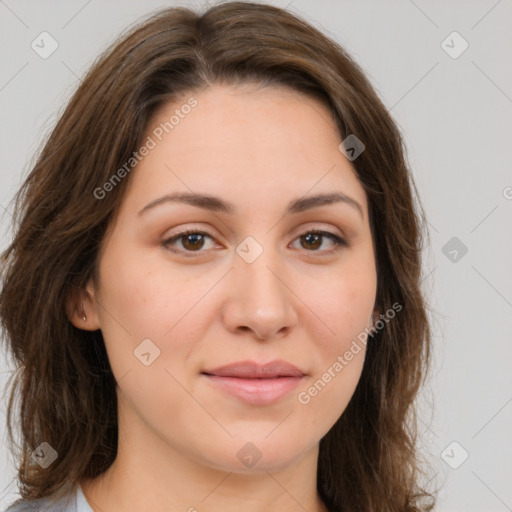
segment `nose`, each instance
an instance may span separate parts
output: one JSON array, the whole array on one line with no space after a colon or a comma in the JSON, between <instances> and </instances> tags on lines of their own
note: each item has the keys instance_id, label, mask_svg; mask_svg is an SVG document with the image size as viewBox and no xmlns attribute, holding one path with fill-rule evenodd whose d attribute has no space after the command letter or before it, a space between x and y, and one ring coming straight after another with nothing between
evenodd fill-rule
<instances>
[{"instance_id":1,"label":"nose","mask_svg":"<svg viewBox=\"0 0 512 512\"><path fill-rule=\"evenodd\" d=\"M285 273L277 258L270 254L270 251L265 251L251 264L236 254L233 265L233 269L229 274L229 281L226 285L228 292L228 298L224 306L222 315L224 324L229 331L237 334L249 331L259 340L270 339L278 336L282 336L291 331L298 321L298 316L295 305L296 298L292 290L291 283L287 283L286 277L290 274Z\"/></svg>"}]
</instances>

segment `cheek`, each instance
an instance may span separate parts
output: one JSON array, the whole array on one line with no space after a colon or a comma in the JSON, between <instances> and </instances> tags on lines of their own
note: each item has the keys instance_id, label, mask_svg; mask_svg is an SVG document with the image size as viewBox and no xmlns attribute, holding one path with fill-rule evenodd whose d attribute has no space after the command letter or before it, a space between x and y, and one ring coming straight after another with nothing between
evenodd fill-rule
<instances>
[{"instance_id":1,"label":"cheek","mask_svg":"<svg viewBox=\"0 0 512 512\"><path fill-rule=\"evenodd\" d=\"M200 292L197 288L200 284L192 281L178 272L170 272L163 259L147 258L148 251L133 249L127 254L114 242L103 260L100 271L103 288L100 301L111 307L111 311L104 311L102 321L107 324L116 321L124 326L135 337L151 337L160 338L194 305L194 300Z\"/></svg>"},{"instance_id":2,"label":"cheek","mask_svg":"<svg viewBox=\"0 0 512 512\"><path fill-rule=\"evenodd\" d=\"M376 291L376 275L371 265L365 266L353 267L350 272L345 269L334 278L323 283L322 289L315 288L315 296L309 295L311 307L318 315L311 327L310 339L316 344L316 356L315 373L301 390L298 401L311 412L311 418L323 417L322 422L331 425L337 420L348 404L359 381L364 363L366 352L366 341L367 331L375 301Z\"/></svg>"},{"instance_id":3,"label":"cheek","mask_svg":"<svg viewBox=\"0 0 512 512\"><path fill-rule=\"evenodd\" d=\"M193 348L194 329L201 329L196 322L200 319L194 306L198 297L205 293L208 284L200 285L201 289L190 287L189 279L167 273L154 265L149 268L136 256L117 258L113 250L109 258L104 260L100 270L104 285L99 298L101 327L109 360L123 400L142 417L157 418L165 425L171 422L186 423L185 412L187 407L193 407L193 402L180 385L186 381L187 363ZM184 343L189 338L192 343Z\"/></svg>"},{"instance_id":4,"label":"cheek","mask_svg":"<svg viewBox=\"0 0 512 512\"><path fill-rule=\"evenodd\" d=\"M316 334L312 332L310 338L316 346L314 372L299 392L297 400L307 413L305 421L311 429L322 428L327 432L345 410L360 380L366 353L366 334L375 299L375 285L370 272L364 280L359 276L341 277L335 282L328 285L318 297L316 304L320 319L315 321Z\"/></svg>"},{"instance_id":5,"label":"cheek","mask_svg":"<svg viewBox=\"0 0 512 512\"><path fill-rule=\"evenodd\" d=\"M317 324L322 326L327 335L318 337L324 345L325 353L331 357L335 353L347 350L351 342L355 338L368 327L374 307L376 295L376 275L370 268L360 271L344 272L324 283L321 289L316 289L315 309L319 312Z\"/></svg>"},{"instance_id":6,"label":"cheek","mask_svg":"<svg viewBox=\"0 0 512 512\"><path fill-rule=\"evenodd\" d=\"M207 301L197 303L214 285L218 277L202 275L188 276L183 272L170 272L164 261L147 263L136 251L131 251L129 255L123 254L114 247L103 260L100 270L100 277L103 287L98 297L101 327L112 368L116 377L121 377L129 371L141 369L141 362L137 357L140 353L150 352L149 359L155 361L150 365L176 369L177 361L185 362L193 348L194 340L199 339L203 330L206 316L204 309ZM141 378L147 378L145 373Z\"/></svg>"}]
</instances>

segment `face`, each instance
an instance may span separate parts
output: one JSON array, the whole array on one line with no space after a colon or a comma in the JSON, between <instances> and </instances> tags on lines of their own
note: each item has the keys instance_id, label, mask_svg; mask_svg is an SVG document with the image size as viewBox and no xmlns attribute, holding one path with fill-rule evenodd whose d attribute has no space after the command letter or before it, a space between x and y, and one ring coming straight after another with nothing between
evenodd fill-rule
<instances>
[{"instance_id":1,"label":"face","mask_svg":"<svg viewBox=\"0 0 512 512\"><path fill-rule=\"evenodd\" d=\"M364 344L353 342L370 323L375 303L377 278L366 196L351 164L338 148L341 140L329 110L316 101L284 88L251 89L216 85L161 109L151 121L144 141L149 135L156 143L131 173L122 205L101 249L98 282L89 285L86 301L87 329L101 328L118 388L120 422L144 424L147 436L158 438L170 452L218 469L240 472L280 470L312 451L344 411L359 380L365 356ZM153 131L168 121L178 108L181 117L168 134ZM313 196L338 193L346 201L310 201ZM198 103L193 109L179 109L193 96ZM177 194L187 195L181 202Z\"/></svg>"}]
</instances>

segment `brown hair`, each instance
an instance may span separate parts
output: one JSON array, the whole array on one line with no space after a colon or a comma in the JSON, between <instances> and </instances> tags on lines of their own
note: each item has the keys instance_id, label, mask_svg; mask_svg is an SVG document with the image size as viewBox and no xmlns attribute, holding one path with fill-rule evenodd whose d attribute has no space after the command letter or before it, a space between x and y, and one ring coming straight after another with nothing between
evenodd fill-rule
<instances>
[{"instance_id":1,"label":"brown hair","mask_svg":"<svg viewBox=\"0 0 512 512\"><path fill-rule=\"evenodd\" d=\"M184 8L164 9L126 34L94 64L70 101L45 144L31 172L14 198L15 238L2 255L3 286L0 297L0 314L9 350L18 364L8 404L8 431L12 446L15 442L11 423L17 390L21 393L18 408L22 439L19 449L18 477L21 496L28 500L69 491L85 478L95 478L113 463L117 449L117 408L116 383L109 364L101 331L86 331L75 328L67 318L65 303L71 293L79 293L96 273L101 244L121 202L129 177L122 180L99 201L93 192L104 185L139 147L150 119L162 104L214 83L237 84L283 85L322 101L331 110L343 138L354 133L367 149L352 163L368 198L370 224L376 252L378 277L376 307L383 313L398 302L403 308L394 320L369 338L366 357L360 381L347 408L330 431L320 441L317 482L318 493L331 510L378 512L432 510L435 497L420 486L420 459L416 449L417 417L413 402L429 368L431 339L426 303L420 289L421 255L425 214L411 193L417 189L408 169L400 133L360 68L339 45L293 14L273 6L233 1L215 6L201 15ZM45 440L58 452L58 459L45 470L31 460L31 452Z\"/></svg>"}]
</instances>

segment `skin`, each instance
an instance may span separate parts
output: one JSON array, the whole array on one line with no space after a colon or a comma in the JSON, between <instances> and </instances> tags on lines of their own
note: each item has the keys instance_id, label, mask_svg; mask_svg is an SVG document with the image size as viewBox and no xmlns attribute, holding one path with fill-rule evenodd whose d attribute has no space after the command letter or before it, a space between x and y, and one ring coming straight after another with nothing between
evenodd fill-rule
<instances>
[{"instance_id":1,"label":"skin","mask_svg":"<svg viewBox=\"0 0 512 512\"><path fill-rule=\"evenodd\" d=\"M377 279L366 195L351 164L338 148L341 138L329 111L321 103L282 87L213 86L162 108L150 123L147 135L191 96L198 100L198 104L141 162L132 173L120 210L104 241L100 255L98 283L91 280L81 302L73 302L69 319L81 329L101 329L118 387L119 447L115 462L101 477L80 483L93 511L239 511L242 503L246 512L326 511L316 492L316 478L319 442L344 411L360 378L365 355L364 347L307 405L299 402L298 395L312 386L350 347L357 335L371 324L375 303ZM252 405L231 396L213 386L201 371L245 359L263 363L277 359L288 361L306 373L298 387L273 405ZM171 192L208 193L233 203L237 214L207 211L188 204L164 203L138 215L147 203ZM304 196L341 191L361 204L362 213L348 204L335 203L292 214L284 214L289 202ZM135 358L134 351L148 337L161 353L148 367ZM264 251L250 264L235 249L250 235ZM174 253L164 242L186 228L209 234L196 249L185 236L173 242ZM240 462L236 453L250 441L262 456L251 469ZM315 228L344 238L349 245L337 247L328 236L312 241L303 236Z\"/></svg>"}]
</instances>

